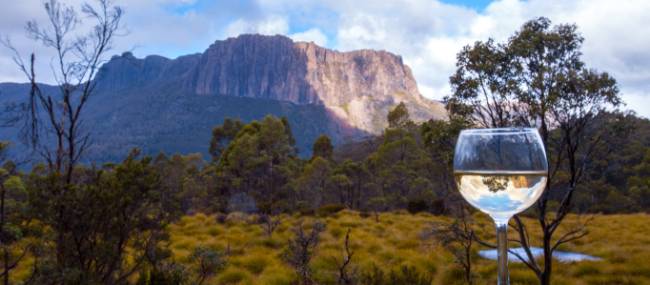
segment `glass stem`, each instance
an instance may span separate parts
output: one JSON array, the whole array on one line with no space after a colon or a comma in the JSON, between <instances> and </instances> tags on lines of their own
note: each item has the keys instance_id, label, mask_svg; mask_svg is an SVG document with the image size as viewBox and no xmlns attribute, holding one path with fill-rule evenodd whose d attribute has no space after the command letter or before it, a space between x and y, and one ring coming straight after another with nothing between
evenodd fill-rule
<instances>
[{"instance_id":1,"label":"glass stem","mask_svg":"<svg viewBox=\"0 0 650 285\"><path fill-rule=\"evenodd\" d=\"M509 285L508 259L507 233L508 220L495 221L496 225L497 239L497 249L498 271L498 285Z\"/></svg>"}]
</instances>

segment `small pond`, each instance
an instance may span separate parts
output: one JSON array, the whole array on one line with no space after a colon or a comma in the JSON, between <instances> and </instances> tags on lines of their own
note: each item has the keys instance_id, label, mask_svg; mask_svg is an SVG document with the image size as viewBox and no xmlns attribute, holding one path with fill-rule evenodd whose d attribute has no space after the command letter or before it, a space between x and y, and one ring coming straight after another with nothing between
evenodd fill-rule
<instances>
[{"instance_id":1,"label":"small pond","mask_svg":"<svg viewBox=\"0 0 650 285\"><path fill-rule=\"evenodd\" d=\"M554 251L553 257L557 260L561 262L566 262L591 261L598 261L602 259L600 258L580 253L573 252L559 251ZM479 251L479 255L484 258L495 260L497 259L497 252L495 248L491 250L483 250ZM543 256L543 248L533 247L531 250L532 254L536 257ZM525 258L526 254L524 248L511 248L510 251L518 254ZM509 252L508 258L510 262L522 262L513 254Z\"/></svg>"}]
</instances>

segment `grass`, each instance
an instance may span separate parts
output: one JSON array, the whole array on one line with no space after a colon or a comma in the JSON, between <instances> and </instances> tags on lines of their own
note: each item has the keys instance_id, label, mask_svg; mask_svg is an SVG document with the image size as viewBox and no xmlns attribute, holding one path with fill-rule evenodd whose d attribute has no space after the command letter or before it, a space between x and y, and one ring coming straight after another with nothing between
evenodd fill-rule
<instances>
[{"instance_id":1,"label":"grass","mask_svg":"<svg viewBox=\"0 0 650 285\"><path fill-rule=\"evenodd\" d=\"M311 265L314 277L319 284L336 284L337 264L341 262L343 251L342 246L347 228L351 229L350 241L354 254L352 262L358 273L368 271L375 267L382 268L387 275L391 270L397 272L404 266L414 267L419 273L434 277L432 284L462 284L462 271L454 264L452 255L435 242L421 240L420 235L430 222L446 220L448 218L423 214L412 215L404 212L382 213L378 224L373 217L362 218L357 212L343 211L320 219L328 226L321 236L321 241ZM253 222L256 217L239 214L230 214L224 224L218 224L215 216L198 214L184 217L178 222L169 227L171 246L175 259L181 262L187 262L187 257L196 246L202 245L228 252L228 265L220 274L208 280L207 284L292 284L297 276L282 260L282 252L292 235L291 228L299 219L304 219L307 224L314 221L315 217L283 216L282 223L271 237L266 236L261 227ZM643 214L628 215L598 215L590 222L589 235L582 239L566 245L560 249L580 252L600 257L604 261L562 264L554 263L553 284L650 284L650 216ZM477 284L494 284L496 269L495 262L475 257L474 262ZM512 284L537 284L535 275L523 264L511 264L510 268ZM478 213L476 219L478 233L486 238L494 236L490 220ZM533 244L539 244L539 232L533 231ZM534 221L527 221L530 229L535 229ZM575 221L575 217L569 217L566 226Z\"/></svg>"}]
</instances>

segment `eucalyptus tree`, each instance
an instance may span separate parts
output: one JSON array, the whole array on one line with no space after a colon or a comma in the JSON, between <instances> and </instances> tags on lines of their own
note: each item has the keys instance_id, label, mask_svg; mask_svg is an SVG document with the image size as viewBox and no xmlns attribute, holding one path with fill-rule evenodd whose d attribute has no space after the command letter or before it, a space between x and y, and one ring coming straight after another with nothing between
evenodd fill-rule
<instances>
[{"instance_id":1,"label":"eucalyptus tree","mask_svg":"<svg viewBox=\"0 0 650 285\"><path fill-rule=\"evenodd\" d=\"M492 39L464 47L457 57L457 71L449 78L454 94L444 99L451 114L465 117L475 125L482 127L500 127L521 126L538 128L547 151L549 162L548 183L547 188L535 207L538 225L542 233L543 263L537 262L532 253L529 231L520 217L515 215L513 226L520 236L517 241L525 250L524 256L515 254L537 275L541 284L551 284L552 254L560 245L580 238L587 234L584 226L570 229L558 237L556 233L563 221L571 211L574 193L583 179L595 150L604 144L607 137L616 136L617 128L599 129L593 127L599 115L608 110L615 110L622 104L615 79L607 73L587 68L581 57L580 49L584 39L578 32L575 25L562 24L553 27L547 18L539 18L527 22L505 43L497 44ZM551 200L556 200L558 207L552 206Z\"/></svg>"}]
</instances>

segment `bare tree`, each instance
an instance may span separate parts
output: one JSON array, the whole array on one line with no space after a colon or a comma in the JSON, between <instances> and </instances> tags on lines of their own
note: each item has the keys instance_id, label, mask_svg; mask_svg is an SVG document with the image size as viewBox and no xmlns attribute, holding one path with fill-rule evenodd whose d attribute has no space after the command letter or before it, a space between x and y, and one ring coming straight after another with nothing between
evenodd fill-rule
<instances>
[{"instance_id":1,"label":"bare tree","mask_svg":"<svg viewBox=\"0 0 650 285\"><path fill-rule=\"evenodd\" d=\"M66 184L71 183L73 170L90 145L90 134L83 130L83 111L94 91L96 84L95 76L104 60L106 53L111 49L114 37L118 35L121 28L120 22L124 12L121 7L113 5L110 0L97 0L97 5L83 4L81 8L82 16L75 9L56 0L48 0L44 5L49 21L48 26L43 27L33 20L28 22L26 28L29 37L55 53L51 63L51 71L58 88L53 94L47 93L38 82L36 71L36 55L32 52L27 63L8 38L3 41L4 45L14 52L13 60L31 84L29 96L21 111L27 127L23 135L34 149L46 162L51 173L62 176ZM80 35L79 28L83 18L88 18L95 23L90 32L84 35Z\"/></svg>"},{"instance_id":2,"label":"bare tree","mask_svg":"<svg viewBox=\"0 0 650 285\"><path fill-rule=\"evenodd\" d=\"M24 125L22 136L29 145L47 164L47 184L38 186L44 199L52 209L43 209L39 214L47 212L47 220L41 220L53 230L55 236L52 243L56 248L55 260L58 271L65 272L70 260L79 260L83 268L97 265L97 271L104 273L101 278L105 283L122 282L138 268L139 257L132 270L126 269L116 261L108 264L94 264L84 261L78 251L90 251L97 244L93 237L79 235L73 227L89 217L76 217L80 214L73 203L78 196L75 190L92 188L76 187L73 174L77 166L90 145L90 134L83 127L84 110L93 94L97 83L96 76L107 52L111 49L114 37L119 35L123 11L121 7L113 5L111 0L98 0L93 4L83 3L79 14L74 8L56 0L48 0L43 4L49 21L43 26L34 20L27 22L26 29L28 37L52 51L54 55L50 63L50 71L56 83L56 92L39 84L36 67L36 56L33 52L26 61L7 37L1 42L14 53L13 60L26 77L30 84L30 91L25 101L17 106L17 117ZM118 248L114 249L117 260L121 260L128 240L120 240ZM34 264L35 272L41 272L40 264ZM122 269L124 274L116 277L112 274ZM92 22L91 26L84 25L83 19ZM96 229L98 233L104 230L100 224ZM119 234L130 233L122 228ZM91 190L83 192L88 195L93 194ZM49 279L51 283L63 282ZM98 238L98 240L111 240L108 238ZM34 279L36 283L43 281ZM74 244L76 249L69 245ZM118 235L117 231L111 233Z\"/></svg>"},{"instance_id":3,"label":"bare tree","mask_svg":"<svg viewBox=\"0 0 650 285\"><path fill-rule=\"evenodd\" d=\"M325 225L319 221L313 223L311 231L308 234L303 227L303 222L299 221L297 225L293 228L294 238L289 240L289 244L283 256L285 260L290 266L294 268L298 275L300 280L300 284L305 285L309 285L313 284L311 276L311 270L309 266L310 262L314 255L315 250L319 243L319 236L325 229Z\"/></svg>"},{"instance_id":4,"label":"bare tree","mask_svg":"<svg viewBox=\"0 0 650 285\"><path fill-rule=\"evenodd\" d=\"M424 239L434 238L438 240L442 246L449 250L453 254L455 262L463 268L465 281L468 284L473 284L472 271L472 248L476 239L476 235L472 227L472 220L465 206L460 206L452 223L433 223L430 230L424 232L421 236Z\"/></svg>"},{"instance_id":5,"label":"bare tree","mask_svg":"<svg viewBox=\"0 0 650 285\"><path fill-rule=\"evenodd\" d=\"M196 263L196 270L197 277L195 285L201 285L210 277L214 275L225 267L226 263L224 256L222 253L203 246L198 246L193 252L190 258Z\"/></svg>"},{"instance_id":6,"label":"bare tree","mask_svg":"<svg viewBox=\"0 0 650 285\"><path fill-rule=\"evenodd\" d=\"M266 214L262 214L260 217L260 223L266 235L270 238L277 227L281 224L281 220L279 216L274 216Z\"/></svg>"},{"instance_id":7,"label":"bare tree","mask_svg":"<svg viewBox=\"0 0 650 285\"><path fill-rule=\"evenodd\" d=\"M350 235L351 229L348 228L345 238L344 243L344 253L342 261L338 264L338 284L343 285L349 285L355 283L355 274L354 269L350 269L350 267L354 253L350 248Z\"/></svg>"}]
</instances>

